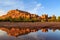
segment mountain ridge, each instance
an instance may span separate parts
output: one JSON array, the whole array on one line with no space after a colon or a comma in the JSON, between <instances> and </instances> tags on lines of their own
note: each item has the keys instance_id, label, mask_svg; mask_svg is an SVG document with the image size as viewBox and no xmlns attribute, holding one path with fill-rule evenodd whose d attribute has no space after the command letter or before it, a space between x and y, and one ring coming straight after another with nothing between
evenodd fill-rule
<instances>
[{"instance_id":1,"label":"mountain ridge","mask_svg":"<svg viewBox=\"0 0 60 40\"><path fill-rule=\"evenodd\" d=\"M26 18L35 17L35 16L38 17L38 15L29 13L29 12L16 9L17 10L9 10L6 15L4 15L0 16L0 18L4 18L3 19L7 17L16 18L22 17Z\"/></svg>"}]
</instances>

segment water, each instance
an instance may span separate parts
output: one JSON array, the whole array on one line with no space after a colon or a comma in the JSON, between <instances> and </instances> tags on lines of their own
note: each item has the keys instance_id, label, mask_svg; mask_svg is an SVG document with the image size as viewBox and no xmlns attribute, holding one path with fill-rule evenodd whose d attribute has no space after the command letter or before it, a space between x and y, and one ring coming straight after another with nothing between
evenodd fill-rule
<instances>
[{"instance_id":1,"label":"water","mask_svg":"<svg viewBox=\"0 0 60 40\"><path fill-rule=\"evenodd\" d=\"M48 29L44 28L42 29L41 29L35 32L31 32L27 34L21 35L20 35L17 37L13 36L9 36L6 31L0 30L0 40L60 40L60 30L58 29ZM12 31L12 33L13 33L13 32Z\"/></svg>"}]
</instances>

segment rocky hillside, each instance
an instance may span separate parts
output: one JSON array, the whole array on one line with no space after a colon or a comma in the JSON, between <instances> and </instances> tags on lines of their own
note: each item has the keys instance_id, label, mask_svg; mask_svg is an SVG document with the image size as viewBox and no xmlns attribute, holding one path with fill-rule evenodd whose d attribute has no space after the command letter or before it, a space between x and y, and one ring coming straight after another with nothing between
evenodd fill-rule
<instances>
[{"instance_id":1,"label":"rocky hillside","mask_svg":"<svg viewBox=\"0 0 60 40\"><path fill-rule=\"evenodd\" d=\"M29 13L30 12L22 11L17 9L15 10L9 10L6 15L1 16L0 18L4 18L3 19L7 17L16 18L22 17L23 18L28 18L39 17L38 15Z\"/></svg>"}]
</instances>

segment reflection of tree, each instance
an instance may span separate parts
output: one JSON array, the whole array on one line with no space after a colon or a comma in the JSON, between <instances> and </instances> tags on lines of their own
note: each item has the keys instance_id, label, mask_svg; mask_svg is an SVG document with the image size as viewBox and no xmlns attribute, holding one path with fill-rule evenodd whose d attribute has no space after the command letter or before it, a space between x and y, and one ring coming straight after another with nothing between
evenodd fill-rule
<instances>
[{"instance_id":1,"label":"reflection of tree","mask_svg":"<svg viewBox=\"0 0 60 40\"><path fill-rule=\"evenodd\" d=\"M48 30L49 29L45 28L40 29L43 31L41 32L48 32Z\"/></svg>"},{"instance_id":2,"label":"reflection of tree","mask_svg":"<svg viewBox=\"0 0 60 40\"><path fill-rule=\"evenodd\" d=\"M13 28L6 28L2 27L1 29L0 27L0 30L7 32L8 35L11 36L15 36L16 37L22 35L27 34L31 32L35 32L39 30L40 29L34 28L27 28L29 27L25 28L27 27L23 28L24 27L20 28L16 27L17 28L11 27ZM41 32L48 32L48 28L39 28L43 31ZM56 28L53 28L52 31L55 32L56 30Z\"/></svg>"},{"instance_id":3,"label":"reflection of tree","mask_svg":"<svg viewBox=\"0 0 60 40\"><path fill-rule=\"evenodd\" d=\"M57 31L55 30L57 29L52 29L53 32Z\"/></svg>"}]
</instances>

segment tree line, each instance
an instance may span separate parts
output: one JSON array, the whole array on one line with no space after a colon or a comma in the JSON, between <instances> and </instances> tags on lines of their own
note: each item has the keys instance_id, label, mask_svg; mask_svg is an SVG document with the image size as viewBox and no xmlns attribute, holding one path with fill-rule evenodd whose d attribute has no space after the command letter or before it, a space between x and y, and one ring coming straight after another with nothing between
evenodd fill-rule
<instances>
[{"instance_id":1,"label":"tree line","mask_svg":"<svg viewBox=\"0 0 60 40\"><path fill-rule=\"evenodd\" d=\"M35 18L21 18L23 17L16 18L8 17L4 19L0 18L0 22L4 21L2 22L9 22L7 21L12 22L35 22L39 21Z\"/></svg>"},{"instance_id":2,"label":"tree line","mask_svg":"<svg viewBox=\"0 0 60 40\"><path fill-rule=\"evenodd\" d=\"M6 22L60 22L60 16L56 17L55 15L54 17L50 17L47 19L43 19L31 18L21 18L23 17L15 18L7 17L4 19L0 18L0 22L3 22L1 21Z\"/></svg>"}]
</instances>

